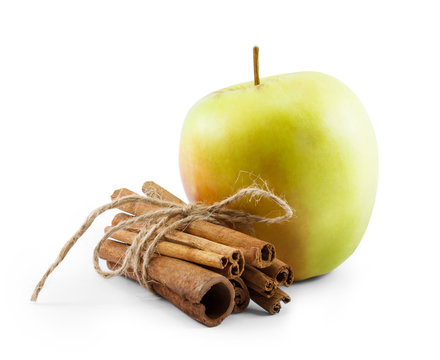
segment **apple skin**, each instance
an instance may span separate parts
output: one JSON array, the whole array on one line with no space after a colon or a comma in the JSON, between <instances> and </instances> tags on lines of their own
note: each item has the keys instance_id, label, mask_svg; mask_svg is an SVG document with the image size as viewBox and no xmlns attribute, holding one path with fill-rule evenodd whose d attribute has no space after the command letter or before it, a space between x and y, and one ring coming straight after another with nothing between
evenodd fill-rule
<instances>
[{"instance_id":1,"label":"apple skin","mask_svg":"<svg viewBox=\"0 0 440 360\"><path fill-rule=\"evenodd\" d=\"M285 198L296 211L296 218L282 224L269 225L255 224L256 236L275 245L278 257L293 266L296 280L301 280L327 273L339 265L352 254L358 245L367 227L374 203L377 185L378 165L377 145L373 129L366 112L360 101L348 87L333 77L317 72L300 72L264 78L257 87L252 82L236 85L213 93L203 98L192 107L187 116L182 131L180 147L180 169L185 191L190 201L215 202L231 195L239 189L253 183L256 178L262 179L275 194ZM274 205L263 199L259 204L243 202L237 207L261 215L276 215Z\"/></svg>"}]
</instances>

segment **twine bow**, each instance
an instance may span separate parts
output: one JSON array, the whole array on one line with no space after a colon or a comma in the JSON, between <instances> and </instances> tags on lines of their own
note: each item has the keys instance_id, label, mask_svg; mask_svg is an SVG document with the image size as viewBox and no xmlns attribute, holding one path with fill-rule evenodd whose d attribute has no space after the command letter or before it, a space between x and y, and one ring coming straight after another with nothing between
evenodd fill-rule
<instances>
[{"instance_id":1,"label":"twine bow","mask_svg":"<svg viewBox=\"0 0 440 360\"><path fill-rule=\"evenodd\" d=\"M138 202L158 206L158 210L151 211L121 222L107 231L94 249L93 260L95 270L104 278L108 278L121 275L131 266L140 284L149 289L149 279L147 271L150 260L155 251L158 244L167 232L178 229L183 229L192 222L202 220L217 223L246 224L260 223L269 224L280 223L289 219L295 214L286 201L268 191L255 187L249 187L240 190L233 195L219 202L209 205L199 203L181 204L168 201L155 197L145 191L145 195L131 195L118 198L111 202L92 211L79 229L65 244L54 262L45 273L35 288L30 301L36 301L48 277L63 260L70 250L91 225L97 217L108 210L117 208L122 205L129 203ZM118 268L108 271L102 270L99 262L98 253L105 240L117 231L125 229L138 222L146 222L135 238L133 242L128 248L122 263ZM276 204L285 214L277 217L265 217L227 208L231 204L237 202L246 197L257 198L265 198Z\"/></svg>"}]
</instances>

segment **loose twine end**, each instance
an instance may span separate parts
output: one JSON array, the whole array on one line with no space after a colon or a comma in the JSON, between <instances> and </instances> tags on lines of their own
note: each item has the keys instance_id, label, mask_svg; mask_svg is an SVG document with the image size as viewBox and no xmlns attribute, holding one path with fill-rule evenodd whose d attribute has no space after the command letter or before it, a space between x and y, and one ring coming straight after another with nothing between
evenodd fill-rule
<instances>
[{"instance_id":1,"label":"loose twine end","mask_svg":"<svg viewBox=\"0 0 440 360\"><path fill-rule=\"evenodd\" d=\"M50 275L63 260L71 249L92 224L97 217L108 210L117 208L128 203L139 202L159 206L158 210L152 211L121 222L117 225L110 228L100 240L93 252L93 264L97 273L106 278L122 275L131 266L140 284L150 290L150 279L147 272L150 259L154 253L158 244L167 232L178 229L182 229L195 221L203 220L218 223L245 224L261 223L266 224L280 223L286 221L294 216L294 212L287 202L269 191L254 187L249 187L240 190L233 195L219 202L210 205L194 203L183 204L166 201L152 195L143 189L145 195L132 195L121 197L92 211L78 230L66 243L61 250L56 259L47 270L36 286L30 300L35 302L44 286L47 279ZM118 268L105 272L100 266L98 254L106 239L116 232L125 229L138 222L146 222L143 227L129 247L121 264ZM274 203L283 211L283 215L276 217L265 217L226 208L230 204L235 203L246 197L266 198Z\"/></svg>"}]
</instances>

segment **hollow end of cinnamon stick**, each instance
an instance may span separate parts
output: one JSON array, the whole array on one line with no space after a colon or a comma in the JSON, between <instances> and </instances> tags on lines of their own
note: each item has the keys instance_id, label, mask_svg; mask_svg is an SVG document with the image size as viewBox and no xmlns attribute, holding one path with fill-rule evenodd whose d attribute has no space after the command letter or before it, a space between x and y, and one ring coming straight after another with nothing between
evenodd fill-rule
<instances>
[{"instance_id":1,"label":"hollow end of cinnamon stick","mask_svg":"<svg viewBox=\"0 0 440 360\"><path fill-rule=\"evenodd\" d=\"M199 303L204 304L205 310L205 314L209 319L215 320L224 315L228 309L230 305L230 289L225 283L221 282L217 282L210 287L203 296Z\"/></svg>"},{"instance_id":2,"label":"hollow end of cinnamon stick","mask_svg":"<svg viewBox=\"0 0 440 360\"><path fill-rule=\"evenodd\" d=\"M265 268L261 269L261 271L272 278L276 281L278 285L290 286L293 283L294 275L292 268L287 264L280 260L276 258L270 266Z\"/></svg>"},{"instance_id":3,"label":"hollow end of cinnamon stick","mask_svg":"<svg viewBox=\"0 0 440 360\"><path fill-rule=\"evenodd\" d=\"M243 257L240 252L240 254L237 260L234 260L238 267L238 271L240 277L243 272L245 267L245 262Z\"/></svg>"},{"instance_id":4,"label":"hollow end of cinnamon stick","mask_svg":"<svg viewBox=\"0 0 440 360\"><path fill-rule=\"evenodd\" d=\"M245 270L242 276L247 286L251 288L263 296L267 297L271 297L274 293L277 287L275 281L269 276L264 273L259 269L249 265L245 265Z\"/></svg>"},{"instance_id":5,"label":"hollow end of cinnamon stick","mask_svg":"<svg viewBox=\"0 0 440 360\"><path fill-rule=\"evenodd\" d=\"M270 298L268 298L260 294L253 289L249 288L250 297L254 302L265 310L270 314L273 315L280 312L281 308L280 299L274 297Z\"/></svg>"},{"instance_id":6,"label":"hollow end of cinnamon stick","mask_svg":"<svg viewBox=\"0 0 440 360\"><path fill-rule=\"evenodd\" d=\"M287 271L281 271L276 275L275 280L276 280L278 284L284 284L286 282L288 275Z\"/></svg>"},{"instance_id":7,"label":"hollow end of cinnamon stick","mask_svg":"<svg viewBox=\"0 0 440 360\"><path fill-rule=\"evenodd\" d=\"M234 288L235 293L234 302L235 303L233 311L237 313L243 312L247 307L248 306L250 301L250 297L248 289L244 282L241 278L236 278L234 279L230 279L230 281Z\"/></svg>"},{"instance_id":8,"label":"hollow end of cinnamon stick","mask_svg":"<svg viewBox=\"0 0 440 360\"><path fill-rule=\"evenodd\" d=\"M267 262L271 264L275 257L275 247L271 244L266 244L262 247L261 252L261 260L266 263Z\"/></svg>"},{"instance_id":9,"label":"hollow end of cinnamon stick","mask_svg":"<svg viewBox=\"0 0 440 360\"><path fill-rule=\"evenodd\" d=\"M221 269L212 267L213 266L204 266L205 268L217 273L227 278L228 279L233 279L237 278L241 276L243 271L244 270L240 269L239 265L235 263L228 263L225 268Z\"/></svg>"},{"instance_id":10,"label":"hollow end of cinnamon stick","mask_svg":"<svg viewBox=\"0 0 440 360\"><path fill-rule=\"evenodd\" d=\"M240 275L239 271L239 267L238 264L235 264L231 266L231 272L232 276L238 277Z\"/></svg>"},{"instance_id":11,"label":"hollow end of cinnamon stick","mask_svg":"<svg viewBox=\"0 0 440 360\"><path fill-rule=\"evenodd\" d=\"M269 287L269 286L265 288L261 284L252 282L253 281L245 280L245 282L248 288L253 290L257 293L266 298L270 298L273 297L274 293L275 293L276 287Z\"/></svg>"},{"instance_id":12,"label":"hollow end of cinnamon stick","mask_svg":"<svg viewBox=\"0 0 440 360\"><path fill-rule=\"evenodd\" d=\"M291 286L293 284L294 280L294 273L291 267L288 268L288 273L287 278L284 284L286 286Z\"/></svg>"},{"instance_id":13,"label":"hollow end of cinnamon stick","mask_svg":"<svg viewBox=\"0 0 440 360\"><path fill-rule=\"evenodd\" d=\"M286 293L282 290L278 288L277 288L274 295L274 298L279 299L279 301L281 301L286 304L290 302L291 301L291 297Z\"/></svg>"},{"instance_id":14,"label":"hollow end of cinnamon stick","mask_svg":"<svg viewBox=\"0 0 440 360\"><path fill-rule=\"evenodd\" d=\"M151 282L151 286L155 292L169 301L192 318L210 327L218 325L232 312L234 305L235 292L233 286L225 277L195 265L176 259L169 258L165 256L158 256L151 260L148 272L151 278L156 281ZM123 275L137 281L137 279L132 269L128 269ZM113 269L119 266L118 262L113 262L107 259L108 268Z\"/></svg>"}]
</instances>

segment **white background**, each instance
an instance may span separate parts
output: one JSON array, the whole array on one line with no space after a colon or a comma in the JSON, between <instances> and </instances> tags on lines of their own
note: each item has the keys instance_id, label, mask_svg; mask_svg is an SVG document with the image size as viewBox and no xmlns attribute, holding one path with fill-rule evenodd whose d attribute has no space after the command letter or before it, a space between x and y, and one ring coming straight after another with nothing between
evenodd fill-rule
<instances>
[{"instance_id":1,"label":"white background","mask_svg":"<svg viewBox=\"0 0 440 360\"><path fill-rule=\"evenodd\" d=\"M357 359L413 358L434 359L439 357L440 305L439 167L440 93L439 12L436 1L213 1L1 1L0 2L1 239L0 356L4 359L78 359L187 358L238 358ZM144 180L153 180L184 198L177 159L180 131L185 115L193 103L211 91L252 79L252 45L260 45L260 76L307 70L323 71L342 80L359 96L368 111L379 141L380 173L377 200L369 228L354 255L329 275L292 286L288 291L294 299L278 316L267 316L254 306L243 314L230 316L219 327L209 329L195 322L174 307L123 278L104 280L94 272L91 259L93 247L112 214L101 218L73 250L49 280L36 305L28 301L34 286L65 242L92 209L106 202L113 189L124 186L139 191Z\"/></svg>"}]
</instances>

